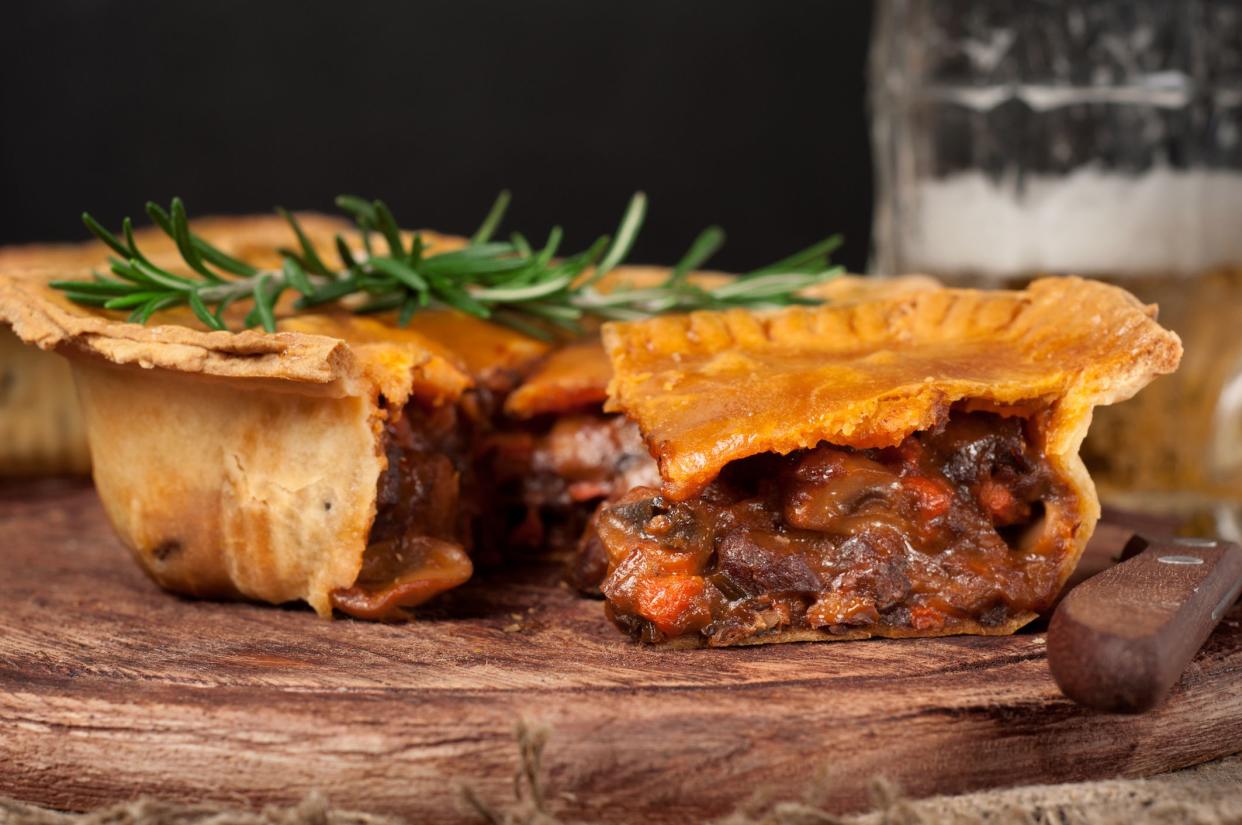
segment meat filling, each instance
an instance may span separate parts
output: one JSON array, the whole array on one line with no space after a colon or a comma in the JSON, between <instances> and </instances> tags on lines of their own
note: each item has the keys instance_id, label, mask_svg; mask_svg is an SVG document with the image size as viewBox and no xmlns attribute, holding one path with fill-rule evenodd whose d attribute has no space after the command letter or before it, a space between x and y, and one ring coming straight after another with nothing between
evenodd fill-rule
<instances>
[{"instance_id":1,"label":"meat filling","mask_svg":"<svg viewBox=\"0 0 1242 825\"><path fill-rule=\"evenodd\" d=\"M763 455L732 463L699 497L681 502L666 501L655 488L639 487L601 509L593 523L596 539L607 555L607 575L601 587L613 621L636 636L652 642L695 633L711 646L727 646L781 631L818 630L840 634L859 629L882 633L946 633L973 625L999 627L1015 617L1047 607L1059 584L1060 566L1077 526L1068 486L1057 477L1042 453L1037 421L956 409L941 428L912 435L894 448L858 450L825 444L785 456Z\"/></svg>"},{"instance_id":2,"label":"meat filling","mask_svg":"<svg viewBox=\"0 0 1242 825\"><path fill-rule=\"evenodd\" d=\"M547 429L535 427L493 434L486 448L492 452L491 474L504 492L502 497L520 507L509 535L509 545L559 555L572 553L579 544L593 511L601 501L613 500L635 486L659 484L658 469L642 441L636 426L622 417L584 413L557 418ZM601 549L577 554L570 564L569 580L587 591L598 586L607 567Z\"/></svg>"},{"instance_id":3,"label":"meat filling","mask_svg":"<svg viewBox=\"0 0 1242 825\"><path fill-rule=\"evenodd\" d=\"M346 613L367 619L403 619L405 610L467 581L477 563L499 558L507 546L566 552L576 547L595 506L639 484L658 484L659 475L633 424L620 417L585 414L561 417L550 425L500 430L495 398L484 390L467 395L457 406L426 407L414 401L385 430L388 465L378 484L377 510L360 574L352 587L333 592L333 606ZM570 578L598 586L607 566L601 548L595 547L587 574L577 575L578 561L572 566Z\"/></svg>"},{"instance_id":4,"label":"meat filling","mask_svg":"<svg viewBox=\"0 0 1242 825\"><path fill-rule=\"evenodd\" d=\"M471 543L473 474L466 456L461 409L451 406L427 408L412 402L399 419L386 425L385 444L388 465L378 484L377 511L359 576L351 587L332 592L333 607L360 618L383 619L403 618L403 608L413 607L468 580L474 568L467 550Z\"/></svg>"}]
</instances>

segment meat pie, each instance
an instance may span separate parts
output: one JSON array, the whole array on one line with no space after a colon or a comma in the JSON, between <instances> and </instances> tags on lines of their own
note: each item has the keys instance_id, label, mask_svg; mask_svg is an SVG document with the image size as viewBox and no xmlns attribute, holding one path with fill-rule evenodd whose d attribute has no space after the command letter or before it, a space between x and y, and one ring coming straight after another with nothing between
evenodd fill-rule
<instances>
[{"instance_id":1,"label":"meat pie","mask_svg":"<svg viewBox=\"0 0 1242 825\"><path fill-rule=\"evenodd\" d=\"M766 317L739 311L709 312L605 326L604 337L614 368L608 407L635 420L659 464L662 484L636 488L603 507L592 524L608 565L602 588L612 620L635 637L652 642L718 646L818 639L1011 633L1049 607L1077 561L1098 517L1097 495L1077 454L1094 406L1123 400L1177 365L1181 350L1176 336L1155 324L1153 311L1120 289L1081 279L1041 279L1022 292L928 291L887 299L783 311Z\"/></svg>"}]
</instances>

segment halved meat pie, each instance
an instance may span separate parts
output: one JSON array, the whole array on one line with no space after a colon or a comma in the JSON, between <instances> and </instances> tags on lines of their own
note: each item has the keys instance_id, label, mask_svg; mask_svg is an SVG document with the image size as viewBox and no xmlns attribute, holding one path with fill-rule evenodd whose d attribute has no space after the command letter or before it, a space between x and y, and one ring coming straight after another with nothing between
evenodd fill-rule
<instances>
[{"instance_id":1,"label":"halved meat pie","mask_svg":"<svg viewBox=\"0 0 1242 825\"><path fill-rule=\"evenodd\" d=\"M157 314L149 327L124 322L124 314L73 305L47 283L78 272L12 269L0 276L0 316L23 341L68 356L79 392L97 491L118 533L146 571L163 587L195 596L248 598L277 603L303 599L326 617L336 607L360 616L388 618L470 577L470 514L485 500L477 496L470 452L476 432L489 426L490 387L506 385L509 374L543 356L547 346L481 321L446 312L422 314L410 329L344 312L309 316L282 310L278 333L206 331L186 309ZM260 218L233 221L231 252L258 265L294 240L287 225ZM424 232L429 244L449 246L462 242Z\"/></svg>"},{"instance_id":2,"label":"halved meat pie","mask_svg":"<svg viewBox=\"0 0 1242 825\"><path fill-rule=\"evenodd\" d=\"M593 526L608 563L602 590L615 623L645 641L720 646L795 640L1013 632L1048 607L1072 570L1099 515L1095 491L1077 454L1094 406L1126 399L1159 374L1175 370L1181 350L1177 337L1154 323L1153 312L1124 291L1095 282L1069 278L1039 280L1022 292L939 290L838 306L791 309L765 317L743 312L702 313L605 326L604 337L614 369L608 408L634 419L659 463L662 485L636 488L601 509Z\"/></svg>"}]
</instances>

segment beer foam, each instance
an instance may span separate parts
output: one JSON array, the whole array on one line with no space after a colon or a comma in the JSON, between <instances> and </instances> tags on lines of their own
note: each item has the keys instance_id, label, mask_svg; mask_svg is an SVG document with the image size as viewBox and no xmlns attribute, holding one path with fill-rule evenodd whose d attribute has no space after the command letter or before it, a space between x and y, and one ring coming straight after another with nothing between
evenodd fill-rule
<instances>
[{"instance_id":1,"label":"beer foam","mask_svg":"<svg viewBox=\"0 0 1242 825\"><path fill-rule=\"evenodd\" d=\"M1219 170L1176 170L1162 166L1133 176L1088 165L1064 176L1037 175L990 177L978 171L922 180L902 207L902 266L937 273L974 273L999 276L1048 272L1116 276L1164 273L1191 274L1217 265L1242 263L1242 172Z\"/></svg>"}]
</instances>

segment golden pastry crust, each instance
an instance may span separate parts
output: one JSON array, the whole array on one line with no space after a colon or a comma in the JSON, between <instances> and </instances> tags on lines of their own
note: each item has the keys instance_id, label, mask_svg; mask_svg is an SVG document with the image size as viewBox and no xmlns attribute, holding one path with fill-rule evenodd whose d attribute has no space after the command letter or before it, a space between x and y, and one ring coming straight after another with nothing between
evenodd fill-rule
<instances>
[{"instance_id":1,"label":"golden pastry crust","mask_svg":"<svg viewBox=\"0 0 1242 825\"><path fill-rule=\"evenodd\" d=\"M546 414L559 413L602 405L606 398L606 389L612 373L607 356L599 339L592 337L552 351L505 401L505 412L515 418L524 419Z\"/></svg>"},{"instance_id":2,"label":"golden pastry crust","mask_svg":"<svg viewBox=\"0 0 1242 825\"><path fill-rule=\"evenodd\" d=\"M612 367L599 337L591 337L568 346L553 350L506 400L505 413L516 418L528 418L545 414L564 412L603 404L607 397L607 387L612 375ZM929 276L909 275L891 278L840 276L804 291L804 295L839 304L940 288L940 284ZM667 277L668 270L649 267L620 267L609 277L613 280L624 279L640 286L655 283ZM721 282L734 276L705 272L692 274L693 280L703 285Z\"/></svg>"},{"instance_id":3,"label":"golden pastry crust","mask_svg":"<svg viewBox=\"0 0 1242 825\"><path fill-rule=\"evenodd\" d=\"M1125 400L1157 375L1174 371L1182 350L1177 336L1156 324L1153 311L1119 288L1075 277L1037 280L1025 291L925 290L880 299L819 307L797 307L764 316L741 311L707 312L604 325L604 342L614 368L607 409L625 413L637 422L660 464L669 497L682 500L702 490L729 461L762 452L787 453L826 442L859 448L895 445L912 432L932 427L955 401L975 400L995 406L1033 404L1052 407L1047 448L1051 456L1065 456L1077 450L1094 406Z\"/></svg>"},{"instance_id":4,"label":"golden pastry crust","mask_svg":"<svg viewBox=\"0 0 1242 825\"><path fill-rule=\"evenodd\" d=\"M245 597L275 603L304 599L322 615L331 615L330 592L351 585L357 577L376 510L376 484L385 464L379 445L383 415L372 393L319 395L300 392L303 383L209 379L168 370L140 370L96 359L74 358L74 369L90 440L96 487L113 526L145 570L164 588L200 597Z\"/></svg>"}]
</instances>

